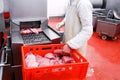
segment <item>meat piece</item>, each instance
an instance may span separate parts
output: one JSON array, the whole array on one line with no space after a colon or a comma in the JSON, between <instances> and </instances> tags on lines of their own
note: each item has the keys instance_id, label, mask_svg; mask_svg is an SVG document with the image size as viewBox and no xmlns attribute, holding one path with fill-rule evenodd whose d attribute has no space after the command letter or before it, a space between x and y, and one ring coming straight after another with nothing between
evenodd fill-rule
<instances>
[{"instance_id":1,"label":"meat piece","mask_svg":"<svg viewBox=\"0 0 120 80\"><path fill-rule=\"evenodd\" d=\"M20 32L22 34L27 34L32 33L31 30L27 29L21 29Z\"/></svg>"},{"instance_id":2,"label":"meat piece","mask_svg":"<svg viewBox=\"0 0 120 80\"><path fill-rule=\"evenodd\" d=\"M41 28L37 28L38 33L39 32L42 32L42 29Z\"/></svg>"},{"instance_id":3,"label":"meat piece","mask_svg":"<svg viewBox=\"0 0 120 80\"><path fill-rule=\"evenodd\" d=\"M58 62L58 64L63 64L63 60L61 59L59 59Z\"/></svg>"},{"instance_id":4,"label":"meat piece","mask_svg":"<svg viewBox=\"0 0 120 80\"><path fill-rule=\"evenodd\" d=\"M57 50L53 50L55 51L53 52L56 57L60 57L61 58L63 56L62 53L63 52L62 49L55 49Z\"/></svg>"},{"instance_id":5,"label":"meat piece","mask_svg":"<svg viewBox=\"0 0 120 80\"><path fill-rule=\"evenodd\" d=\"M31 33L39 34L39 32L43 31L40 29L42 28L31 28L29 29L33 32Z\"/></svg>"},{"instance_id":6,"label":"meat piece","mask_svg":"<svg viewBox=\"0 0 120 80\"><path fill-rule=\"evenodd\" d=\"M27 63L32 62L36 62L36 58L34 54L30 53L27 53L26 57L25 58L25 62Z\"/></svg>"},{"instance_id":7,"label":"meat piece","mask_svg":"<svg viewBox=\"0 0 120 80\"><path fill-rule=\"evenodd\" d=\"M36 58L34 54L30 53L27 53L27 54L25 58L25 62L27 67L29 68L38 67L38 63L36 62Z\"/></svg>"},{"instance_id":8,"label":"meat piece","mask_svg":"<svg viewBox=\"0 0 120 80\"><path fill-rule=\"evenodd\" d=\"M59 64L57 60L50 60L50 65L52 65Z\"/></svg>"},{"instance_id":9,"label":"meat piece","mask_svg":"<svg viewBox=\"0 0 120 80\"><path fill-rule=\"evenodd\" d=\"M56 60L58 64L63 64L63 62L61 58L60 57L56 57L55 60Z\"/></svg>"},{"instance_id":10,"label":"meat piece","mask_svg":"<svg viewBox=\"0 0 120 80\"><path fill-rule=\"evenodd\" d=\"M50 59L55 59L55 55L52 53L47 53L47 55L46 53L44 57Z\"/></svg>"},{"instance_id":11,"label":"meat piece","mask_svg":"<svg viewBox=\"0 0 120 80\"><path fill-rule=\"evenodd\" d=\"M75 61L72 57L68 56L63 56L62 59L64 63L74 63Z\"/></svg>"},{"instance_id":12,"label":"meat piece","mask_svg":"<svg viewBox=\"0 0 120 80\"><path fill-rule=\"evenodd\" d=\"M20 30L21 35L22 34L26 34L26 32L23 28L22 30Z\"/></svg>"},{"instance_id":13,"label":"meat piece","mask_svg":"<svg viewBox=\"0 0 120 80\"><path fill-rule=\"evenodd\" d=\"M31 68L38 67L39 63L38 63L34 61L32 61L34 62L30 61L26 64L28 68Z\"/></svg>"},{"instance_id":14,"label":"meat piece","mask_svg":"<svg viewBox=\"0 0 120 80\"><path fill-rule=\"evenodd\" d=\"M62 49L58 49L54 50L55 57L56 56L61 57L66 56L70 56L70 53L64 53Z\"/></svg>"},{"instance_id":15,"label":"meat piece","mask_svg":"<svg viewBox=\"0 0 120 80\"><path fill-rule=\"evenodd\" d=\"M54 54L61 54L63 52L62 49L56 49L55 51L54 49Z\"/></svg>"},{"instance_id":16,"label":"meat piece","mask_svg":"<svg viewBox=\"0 0 120 80\"><path fill-rule=\"evenodd\" d=\"M39 62L43 57L39 55L35 55L36 59L36 62L40 63Z\"/></svg>"},{"instance_id":17,"label":"meat piece","mask_svg":"<svg viewBox=\"0 0 120 80\"><path fill-rule=\"evenodd\" d=\"M50 65L63 64L62 58L61 60L59 57L55 57L57 58L50 60Z\"/></svg>"},{"instance_id":18,"label":"meat piece","mask_svg":"<svg viewBox=\"0 0 120 80\"><path fill-rule=\"evenodd\" d=\"M39 61L39 66L49 66L50 65L49 61L51 60L47 58L41 58Z\"/></svg>"},{"instance_id":19,"label":"meat piece","mask_svg":"<svg viewBox=\"0 0 120 80\"><path fill-rule=\"evenodd\" d=\"M41 28L29 28L25 29L21 29L20 32L22 34L28 34L32 33L39 34L37 33L42 32Z\"/></svg>"},{"instance_id":20,"label":"meat piece","mask_svg":"<svg viewBox=\"0 0 120 80\"><path fill-rule=\"evenodd\" d=\"M33 33L38 34L39 33L37 29L33 28L30 28L30 29Z\"/></svg>"},{"instance_id":21,"label":"meat piece","mask_svg":"<svg viewBox=\"0 0 120 80\"><path fill-rule=\"evenodd\" d=\"M27 29L25 30L26 32L26 34L28 34L32 33L31 30Z\"/></svg>"}]
</instances>

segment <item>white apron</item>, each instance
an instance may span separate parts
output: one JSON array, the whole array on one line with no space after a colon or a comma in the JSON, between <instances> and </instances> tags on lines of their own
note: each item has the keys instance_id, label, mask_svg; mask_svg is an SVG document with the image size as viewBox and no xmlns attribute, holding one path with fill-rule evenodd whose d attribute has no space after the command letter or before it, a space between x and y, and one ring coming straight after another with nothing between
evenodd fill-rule
<instances>
[{"instance_id":1,"label":"white apron","mask_svg":"<svg viewBox=\"0 0 120 80\"><path fill-rule=\"evenodd\" d=\"M75 0L73 3L68 9L65 16L66 17L65 24L65 28L63 29L65 29L64 33L63 42L67 42L68 41L74 37L80 32L82 27L81 23L80 18L78 15L77 8L77 4L79 1L80 0ZM84 57L86 52L87 43L84 44L86 45L84 45L80 48L78 50Z\"/></svg>"}]
</instances>

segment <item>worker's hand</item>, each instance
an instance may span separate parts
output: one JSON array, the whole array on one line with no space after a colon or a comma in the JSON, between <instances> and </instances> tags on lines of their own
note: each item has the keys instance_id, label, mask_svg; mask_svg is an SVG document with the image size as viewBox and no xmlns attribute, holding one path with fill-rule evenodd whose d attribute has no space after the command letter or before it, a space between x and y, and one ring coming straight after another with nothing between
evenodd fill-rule
<instances>
[{"instance_id":1,"label":"worker's hand","mask_svg":"<svg viewBox=\"0 0 120 80\"><path fill-rule=\"evenodd\" d=\"M69 54L68 55L71 53L71 49L67 44L63 46L63 54L65 55Z\"/></svg>"},{"instance_id":2,"label":"worker's hand","mask_svg":"<svg viewBox=\"0 0 120 80\"><path fill-rule=\"evenodd\" d=\"M61 30L59 29L63 26L62 22L58 23L56 26L56 30L59 31Z\"/></svg>"}]
</instances>

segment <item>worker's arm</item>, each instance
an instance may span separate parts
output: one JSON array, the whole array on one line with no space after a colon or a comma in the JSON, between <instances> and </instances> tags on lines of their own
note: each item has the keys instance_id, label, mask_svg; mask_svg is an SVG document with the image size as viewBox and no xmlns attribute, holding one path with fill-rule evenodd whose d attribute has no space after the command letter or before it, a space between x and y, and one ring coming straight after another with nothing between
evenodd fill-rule
<instances>
[{"instance_id":1,"label":"worker's arm","mask_svg":"<svg viewBox=\"0 0 120 80\"><path fill-rule=\"evenodd\" d=\"M56 30L58 30L59 31L61 27L63 27L65 24L65 19L67 18L64 18L61 22L56 25Z\"/></svg>"},{"instance_id":2,"label":"worker's arm","mask_svg":"<svg viewBox=\"0 0 120 80\"><path fill-rule=\"evenodd\" d=\"M85 0L84 1L84 2L81 3L82 2L79 2L77 7L78 9L78 15L79 15L82 26L82 30L78 33L80 34L78 34L72 39L67 42L67 43L71 48L76 49L80 48L80 47L84 45L82 44L85 44L90 38L93 32L92 19L92 11L93 7L92 6L89 2L85 2L85 1ZM82 1L83 1L83 0L80 0Z\"/></svg>"},{"instance_id":3,"label":"worker's arm","mask_svg":"<svg viewBox=\"0 0 120 80\"><path fill-rule=\"evenodd\" d=\"M56 30L60 31L60 27L61 29L65 24L66 17L64 17L64 18L61 22L56 25ZM65 15L66 13L66 12L70 5L70 0L68 0L65 10Z\"/></svg>"}]
</instances>

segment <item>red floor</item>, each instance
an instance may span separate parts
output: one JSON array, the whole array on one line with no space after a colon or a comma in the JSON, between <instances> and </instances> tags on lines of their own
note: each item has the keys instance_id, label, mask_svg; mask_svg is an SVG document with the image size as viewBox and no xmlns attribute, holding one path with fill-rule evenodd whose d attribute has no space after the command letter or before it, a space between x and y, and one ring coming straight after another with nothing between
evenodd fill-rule
<instances>
[{"instance_id":1,"label":"red floor","mask_svg":"<svg viewBox=\"0 0 120 80\"><path fill-rule=\"evenodd\" d=\"M120 36L118 36L118 39L113 41L114 40L104 40L100 39L100 38L97 33L94 32L92 37L91 38L88 43L88 48L86 57L90 64L90 67L93 69L89 69L88 72L86 79L87 80L120 80L120 76L119 78L120 72ZM53 19L54 18L50 19L48 24L55 29L55 25L62 20L60 18L56 19L56 18ZM64 29L63 27L62 30Z\"/></svg>"}]
</instances>

